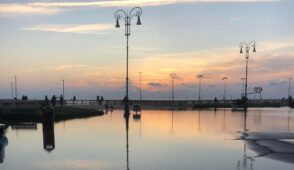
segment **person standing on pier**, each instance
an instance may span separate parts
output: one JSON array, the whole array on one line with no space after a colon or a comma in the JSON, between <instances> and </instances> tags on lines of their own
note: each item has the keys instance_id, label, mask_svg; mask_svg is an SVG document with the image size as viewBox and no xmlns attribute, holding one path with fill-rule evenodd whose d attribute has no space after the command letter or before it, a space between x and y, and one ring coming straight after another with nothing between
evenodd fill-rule
<instances>
[{"instance_id":1,"label":"person standing on pier","mask_svg":"<svg viewBox=\"0 0 294 170\"><path fill-rule=\"evenodd\" d=\"M62 108L64 100L63 95L62 94L60 97L60 105Z\"/></svg>"},{"instance_id":2,"label":"person standing on pier","mask_svg":"<svg viewBox=\"0 0 294 170\"><path fill-rule=\"evenodd\" d=\"M51 103L53 107L55 107L56 101L56 96L54 94L51 99Z\"/></svg>"}]
</instances>

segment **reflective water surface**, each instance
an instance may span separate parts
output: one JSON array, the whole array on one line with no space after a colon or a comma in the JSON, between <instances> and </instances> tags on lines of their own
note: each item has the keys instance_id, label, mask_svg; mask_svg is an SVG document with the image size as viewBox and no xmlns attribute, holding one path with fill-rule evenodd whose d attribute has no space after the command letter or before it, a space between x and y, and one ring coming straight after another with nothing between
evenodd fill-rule
<instances>
[{"instance_id":1,"label":"reflective water surface","mask_svg":"<svg viewBox=\"0 0 294 170\"><path fill-rule=\"evenodd\" d=\"M261 155L258 149L268 149L254 140L254 146L247 141L240 140L241 133L244 129L244 112L233 112L229 109L219 109L217 110L194 110L182 111L160 110L142 110L141 120L134 120L132 114L129 119L124 118L123 111L117 110L101 116L84 119L78 119L55 123L48 121L36 124L30 122L13 124L7 128L6 135L0 138L0 170L7 170L46 170L57 169L66 170L70 169L109 170L123 169L140 170L188 170L192 169L207 170L217 170L221 169L228 170L249 169L266 170L270 169L289 170L294 169L293 152L278 153L273 156ZM294 132L294 111L287 108L276 109L270 108L250 109L247 114L246 125L248 132ZM282 149L287 150L293 148L293 140L287 140Z\"/></svg>"}]
</instances>

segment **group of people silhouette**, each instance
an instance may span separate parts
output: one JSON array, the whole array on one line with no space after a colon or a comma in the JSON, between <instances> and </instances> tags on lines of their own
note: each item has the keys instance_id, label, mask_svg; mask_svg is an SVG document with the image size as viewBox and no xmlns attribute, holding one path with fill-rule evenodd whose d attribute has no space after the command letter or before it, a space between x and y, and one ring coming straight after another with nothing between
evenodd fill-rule
<instances>
[{"instance_id":1,"label":"group of people silhouette","mask_svg":"<svg viewBox=\"0 0 294 170\"><path fill-rule=\"evenodd\" d=\"M51 104L54 108L55 107L57 99L59 98L54 95L51 97ZM50 105L50 102L47 95L46 94L45 99L43 105L43 106L47 106ZM60 95L59 99L59 103L61 107L63 106L64 102L64 100L63 95Z\"/></svg>"}]
</instances>

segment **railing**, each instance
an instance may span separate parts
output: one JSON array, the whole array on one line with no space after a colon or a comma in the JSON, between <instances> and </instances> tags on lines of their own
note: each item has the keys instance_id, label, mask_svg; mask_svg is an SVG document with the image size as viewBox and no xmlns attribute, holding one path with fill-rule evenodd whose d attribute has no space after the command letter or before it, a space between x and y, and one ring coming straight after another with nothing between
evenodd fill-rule
<instances>
[{"instance_id":1,"label":"railing","mask_svg":"<svg viewBox=\"0 0 294 170\"><path fill-rule=\"evenodd\" d=\"M232 103L232 100L220 100L216 102L213 100L177 100L173 101L169 100L130 100L130 104L140 104L144 106L155 107L182 107L205 106L209 106L218 105L218 107L230 107ZM104 107L106 103L109 106L113 106L114 108L118 108L123 107L123 103L122 100L105 100L101 101L93 100L66 100L65 102L64 100L64 105L73 106L97 106ZM11 100L0 100L0 107L9 107L13 106L28 107L41 107L44 102L44 100L13 100L9 99ZM254 106L265 107L274 107L287 106L288 104L288 100L270 99L264 99L260 100L248 100L248 105ZM57 100L55 105L59 105L59 100Z\"/></svg>"}]
</instances>

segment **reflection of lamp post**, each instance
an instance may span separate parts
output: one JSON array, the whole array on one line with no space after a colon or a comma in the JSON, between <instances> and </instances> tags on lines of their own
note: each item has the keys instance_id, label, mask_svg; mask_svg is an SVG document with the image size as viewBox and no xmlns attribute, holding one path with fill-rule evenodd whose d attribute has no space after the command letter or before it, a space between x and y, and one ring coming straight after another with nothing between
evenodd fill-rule
<instances>
[{"instance_id":1,"label":"reflection of lamp post","mask_svg":"<svg viewBox=\"0 0 294 170\"><path fill-rule=\"evenodd\" d=\"M172 100L174 103L174 79L176 76L176 74L175 73L171 73L170 75L172 82Z\"/></svg>"},{"instance_id":2,"label":"reflection of lamp post","mask_svg":"<svg viewBox=\"0 0 294 170\"><path fill-rule=\"evenodd\" d=\"M245 49L246 55L246 69L245 84L245 103L244 107L247 108L247 93L248 77L248 62L250 49L253 48L253 52L256 52L256 41L252 41L248 44L244 42L242 42L239 44L240 50L241 55L243 52L243 48Z\"/></svg>"},{"instance_id":3,"label":"reflection of lamp post","mask_svg":"<svg viewBox=\"0 0 294 170\"><path fill-rule=\"evenodd\" d=\"M223 99L225 102L226 98L226 81L228 78L227 77L223 77L222 79L224 82L224 94Z\"/></svg>"},{"instance_id":4,"label":"reflection of lamp post","mask_svg":"<svg viewBox=\"0 0 294 170\"><path fill-rule=\"evenodd\" d=\"M141 22L140 17L142 14L142 9L139 7L134 7L136 8L132 8L130 12L122 10L117 10L114 15L115 20L116 18L116 23L115 27L118 28L120 27L119 20L122 19L124 20L125 24L125 35L127 40L126 51L126 95L124 100L125 102L125 109L127 113L129 111L129 107L128 88L128 83L129 79L128 74L128 67L129 49L129 41L130 31L131 19L132 21L133 17L137 17L137 25L141 25Z\"/></svg>"},{"instance_id":5,"label":"reflection of lamp post","mask_svg":"<svg viewBox=\"0 0 294 170\"><path fill-rule=\"evenodd\" d=\"M125 116L126 131L126 146L127 160L127 170L129 170L129 114Z\"/></svg>"},{"instance_id":6,"label":"reflection of lamp post","mask_svg":"<svg viewBox=\"0 0 294 170\"><path fill-rule=\"evenodd\" d=\"M199 92L198 95L199 93L198 99L200 102L201 98L201 80L203 77L203 75L201 74L196 77L199 79Z\"/></svg>"}]
</instances>

